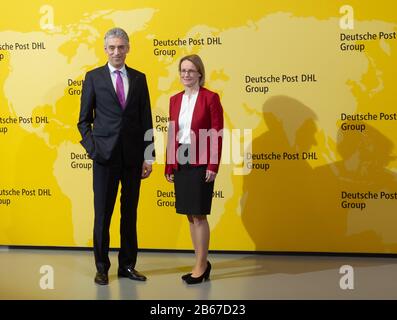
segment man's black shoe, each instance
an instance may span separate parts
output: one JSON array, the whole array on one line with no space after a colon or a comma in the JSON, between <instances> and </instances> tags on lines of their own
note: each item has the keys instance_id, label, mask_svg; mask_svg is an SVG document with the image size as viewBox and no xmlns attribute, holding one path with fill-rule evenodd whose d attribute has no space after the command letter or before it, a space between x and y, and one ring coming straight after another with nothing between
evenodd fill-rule
<instances>
[{"instance_id":1,"label":"man's black shoe","mask_svg":"<svg viewBox=\"0 0 397 320\"><path fill-rule=\"evenodd\" d=\"M108 277L107 273L105 273L97 272L95 278L94 282L100 285L107 285L109 281L108 282Z\"/></svg>"},{"instance_id":2,"label":"man's black shoe","mask_svg":"<svg viewBox=\"0 0 397 320\"><path fill-rule=\"evenodd\" d=\"M147 280L146 276L143 275L133 268L129 267L125 268L119 268L118 271L118 276L121 277L126 277L132 280L142 281L146 281Z\"/></svg>"}]
</instances>

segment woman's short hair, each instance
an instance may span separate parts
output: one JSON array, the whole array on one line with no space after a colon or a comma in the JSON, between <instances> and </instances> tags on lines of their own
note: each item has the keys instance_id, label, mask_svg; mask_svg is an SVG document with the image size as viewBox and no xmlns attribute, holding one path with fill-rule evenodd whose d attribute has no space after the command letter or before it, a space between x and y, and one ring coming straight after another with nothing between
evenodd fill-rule
<instances>
[{"instance_id":1,"label":"woman's short hair","mask_svg":"<svg viewBox=\"0 0 397 320\"><path fill-rule=\"evenodd\" d=\"M197 69L197 70L201 76L199 81L199 85L202 86L204 86L205 80L205 70L204 65L201 58L197 55L195 54L191 54L193 55L188 55L180 59L179 64L179 72L181 72L181 65L183 61L187 60L193 63Z\"/></svg>"}]
</instances>

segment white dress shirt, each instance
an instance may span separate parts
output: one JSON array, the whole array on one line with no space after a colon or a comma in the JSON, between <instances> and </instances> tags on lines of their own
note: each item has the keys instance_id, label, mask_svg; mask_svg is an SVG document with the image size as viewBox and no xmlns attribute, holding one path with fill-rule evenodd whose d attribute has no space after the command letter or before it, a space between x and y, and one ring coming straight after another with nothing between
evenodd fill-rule
<instances>
[{"instance_id":1,"label":"white dress shirt","mask_svg":"<svg viewBox=\"0 0 397 320\"><path fill-rule=\"evenodd\" d=\"M178 140L180 144L191 144L190 133L192 118L196 102L198 94L198 90L197 92L191 95L190 97L185 93L182 98L181 108L178 121L179 127L179 140Z\"/></svg>"},{"instance_id":2,"label":"white dress shirt","mask_svg":"<svg viewBox=\"0 0 397 320\"><path fill-rule=\"evenodd\" d=\"M119 70L122 78L124 87L125 99L127 100L128 93L129 89L129 83L127 73L127 69L126 71L125 64L121 69L117 69L115 68L110 64L108 62L108 66L110 71L112 82L115 90L116 92L116 77L117 75L115 71L118 70Z\"/></svg>"}]
</instances>

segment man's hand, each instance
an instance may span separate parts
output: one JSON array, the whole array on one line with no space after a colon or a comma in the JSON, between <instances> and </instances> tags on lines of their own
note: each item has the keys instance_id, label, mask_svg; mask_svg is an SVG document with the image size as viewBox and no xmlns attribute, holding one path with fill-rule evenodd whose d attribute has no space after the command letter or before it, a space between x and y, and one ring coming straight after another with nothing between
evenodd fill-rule
<instances>
[{"instance_id":1,"label":"man's hand","mask_svg":"<svg viewBox=\"0 0 397 320\"><path fill-rule=\"evenodd\" d=\"M206 175L205 180L206 182L210 182L214 181L217 174L218 173L208 170L206 170Z\"/></svg>"},{"instance_id":2,"label":"man's hand","mask_svg":"<svg viewBox=\"0 0 397 320\"><path fill-rule=\"evenodd\" d=\"M145 161L144 160L142 167L142 176L141 174L142 179L144 179L150 176L150 175L152 171L152 164L150 164Z\"/></svg>"}]
</instances>

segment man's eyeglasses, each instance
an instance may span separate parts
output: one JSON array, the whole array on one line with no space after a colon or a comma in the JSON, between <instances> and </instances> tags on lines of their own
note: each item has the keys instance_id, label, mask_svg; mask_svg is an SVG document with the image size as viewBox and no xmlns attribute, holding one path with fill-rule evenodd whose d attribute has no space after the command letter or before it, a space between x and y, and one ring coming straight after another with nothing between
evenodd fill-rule
<instances>
[{"instance_id":1,"label":"man's eyeglasses","mask_svg":"<svg viewBox=\"0 0 397 320\"><path fill-rule=\"evenodd\" d=\"M187 70L184 69L180 70L180 75L182 75L186 74L190 76L196 74L194 73L198 73L198 71L189 69Z\"/></svg>"}]
</instances>

